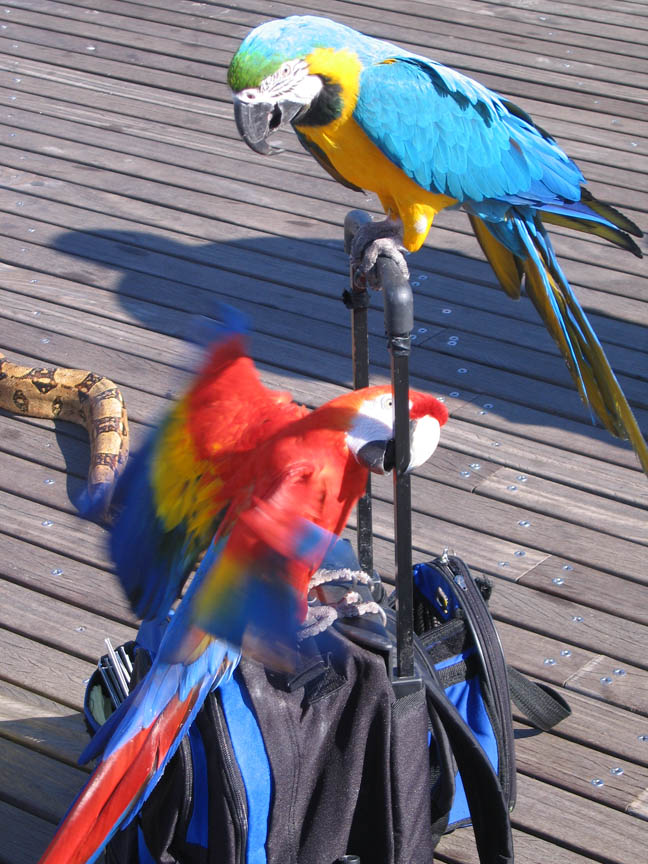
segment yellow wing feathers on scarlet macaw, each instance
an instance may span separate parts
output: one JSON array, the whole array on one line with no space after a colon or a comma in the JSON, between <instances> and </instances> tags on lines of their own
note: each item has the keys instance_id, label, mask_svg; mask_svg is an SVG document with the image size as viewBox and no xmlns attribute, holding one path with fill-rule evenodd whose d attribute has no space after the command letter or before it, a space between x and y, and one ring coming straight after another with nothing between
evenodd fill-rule
<instances>
[{"instance_id":1,"label":"yellow wing feathers on scarlet macaw","mask_svg":"<svg viewBox=\"0 0 648 864\"><path fill-rule=\"evenodd\" d=\"M247 352L245 332L232 309L223 313L230 318L210 349L205 364L188 391L174 407L140 452L131 460L115 493L114 507L121 512L111 532L111 553L124 588L137 615L142 618L164 617L201 554L208 545L230 502L231 474L236 471L236 457L253 449L283 423L302 415L306 409L292 402L290 394L264 388Z\"/></svg>"},{"instance_id":2,"label":"yellow wing feathers on scarlet macaw","mask_svg":"<svg viewBox=\"0 0 648 864\"><path fill-rule=\"evenodd\" d=\"M80 761L99 757L98 766L63 821L39 864L87 864L95 860L114 833L133 819L147 799L210 691L232 675L242 650L274 667L289 667L294 657L297 629L305 613L308 580L345 526L351 509L365 489L369 470L384 472L393 468L393 413L390 387L375 387L347 393L312 411L293 402L289 394L264 388L248 354L240 322L232 310L223 310L224 326L218 328L201 372L121 477L113 500L118 509L111 529L110 546L118 577L138 614L154 621L168 615L198 557L207 549L166 630L148 674L94 737ZM429 395L410 392L411 469L425 461L437 447L440 426L448 419L445 406Z\"/></svg>"},{"instance_id":3,"label":"yellow wing feathers on scarlet macaw","mask_svg":"<svg viewBox=\"0 0 648 864\"><path fill-rule=\"evenodd\" d=\"M393 238L391 251L385 244L385 228L361 230L361 241L352 249L366 270L374 263L378 248L398 259L399 244L414 252L423 244L436 213L449 206L460 206L468 213L476 235L504 290L514 298L525 288L563 354L581 396L613 434L629 439L648 473L648 447L596 337L559 266L543 222L594 234L639 256L641 252L630 235L643 236L636 224L612 207L596 200L587 189L580 169L522 109L467 76L434 61L325 18L294 16L261 24L246 37L229 66L228 81L234 93L235 120L242 137L256 152L271 153L268 137L278 128L292 126L302 144L335 179L351 187L376 192L387 215Z\"/></svg>"}]
</instances>

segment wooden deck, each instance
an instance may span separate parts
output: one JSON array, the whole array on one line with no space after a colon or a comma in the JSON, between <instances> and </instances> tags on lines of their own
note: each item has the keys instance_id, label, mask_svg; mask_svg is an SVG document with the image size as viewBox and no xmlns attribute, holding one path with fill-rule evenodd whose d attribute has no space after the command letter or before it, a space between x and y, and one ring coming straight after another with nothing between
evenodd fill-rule
<instances>
[{"instance_id":1,"label":"wooden deck","mask_svg":"<svg viewBox=\"0 0 648 864\"><path fill-rule=\"evenodd\" d=\"M285 152L270 159L254 155L237 137L225 77L228 61L245 32L266 18L317 10L456 66L517 101L579 161L593 192L647 227L648 113L646 109L648 4L639 0L405 0L303 2L151 0L8 0L0 5L0 349L15 361L90 369L116 380L126 397L135 445L187 379L190 359L184 344L192 316L225 299L248 313L254 325L254 353L267 384L287 388L313 406L350 386L349 316L339 299L348 279L341 225L351 207L375 208L376 202L337 185L284 133ZM508 659L527 674L566 689L574 714L552 734L535 735L518 721L519 799L513 816L518 864L636 864L645 857L648 810L648 484L630 450L590 424L562 361L527 299L515 304L499 290L462 213L440 216L426 247L410 260L416 296L416 345L412 361L414 384L444 397L452 413L436 457L414 478L414 560L425 560L448 546L496 581L492 604ZM88 443L78 428L2 414L0 426L0 864L34 864L87 774L75 764L86 738L80 711L86 681L108 635L115 644L131 636L134 621L109 570L101 527L79 519L74 502L85 482ZM645 263L593 239L555 231L555 246L643 427L648 432L648 313ZM387 578L394 569L389 485L376 483L376 561ZM477 862L469 829L443 839L438 858L460 864ZM371 320L375 382L388 375L380 297L375 297Z\"/></svg>"}]
</instances>

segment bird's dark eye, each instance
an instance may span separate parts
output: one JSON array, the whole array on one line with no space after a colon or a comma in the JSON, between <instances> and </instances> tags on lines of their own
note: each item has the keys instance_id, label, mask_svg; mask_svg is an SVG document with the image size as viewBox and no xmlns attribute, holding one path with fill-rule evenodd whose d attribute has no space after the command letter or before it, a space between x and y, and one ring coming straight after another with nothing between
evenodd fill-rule
<instances>
[{"instance_id":1,"label":"bird's dark eye","mask_svg":"<svg viewBox=\"0 0 648 864\"><path fill-rule=\"evenodd\" d=\"M285 77L289 74L290 74L291 68L290 64L285 64L281 67L280 72L280 74Z\"/></svg>"}]
</instances>

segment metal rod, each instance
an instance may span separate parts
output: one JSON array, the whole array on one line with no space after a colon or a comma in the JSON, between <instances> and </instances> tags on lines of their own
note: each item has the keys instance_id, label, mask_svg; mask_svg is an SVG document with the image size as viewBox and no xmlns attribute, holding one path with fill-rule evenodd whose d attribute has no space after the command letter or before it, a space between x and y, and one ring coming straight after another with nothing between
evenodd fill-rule
<instances>
[{"instance_id":1,"label":"metal rod","mask_svg":"<svg viewBox=\"0 0 648 864\"><path fill-rule=\"evenodd\" d=\"M407 469L410 461L409 430L409 381L408 354L401 355L392 350L391 367L395 414L396 466L393 473L394 505L394 517L396 580L398 595L397 636L397 668L399 677L411 677L414 673L413 644L413 597L411 535L411 481Z\"/></svg>"},{"instance_id":2,"label":"metal rod","mask_svg":"<svg viewBox=\"0 0 648 864\"><path fill-rule=\"evenodd\" d=\"M109 665L105 666L100 663L98 667L99 671L112 702L116 709L124 700L119 691L115 678Z\"/></svg>"},{"instance_id":3,"label":"metal rod","mask_svg":"<svg viewBox=\"0 0 648 864\"><path fill-rule=\"evenodd\" d=\"M402 695L421 686L420 680L414 678L413 629L413 596L411 534L411 485L408 471L410 456L409 383L409 358L413 325L413 298L411 285L392 258L380 256L377 263L377 284L383 290L385 326L391 358L391 375L394 405L395 467L393 474L396 586L398 594L396 668L394 680L394 690ZM365 387L369 382L369 360L367 315L369 300L365 278L357 275L351 266L351 289L346 293L345 302L352 309L354 388ZM358 505L358 556L363 570L373 574L372 528L370 490L368 485L368 492ZM363 211L351 211L345 219L345 249L350 252L353 236L360 226L370 221L369 215Z\"/></svg>"},{"instance_id":4,"label":"metal rod","mask_svg":"<svg viewBox=\"0 0 648 864\"><path fill-rule=\"evenodd\" d=\"M105 642L115 675L119 684L121 690L125 698L127 698L129 694L129 686L122 667L121 661L113 647L109 638L105 638Z\"/></svg>"},{"instance_id":5,"label":"metal rod","mask_svg":"<svg viewBox=\"0 0 648 864\"><path fill-rule=\"evenodd\" d=\"M130 686L130 679L133 672L133 665L124 647L125 646L119 646L118 651L124 665L127 679Z\"/></svg>"},{"instance_id":6,"label":"metal rod","mask_svg":"<svg viewBox=\"0 0 648 864\"><path fill-rule=\"evenodd\" d=\"M368 310L370 299L364 279L359 278L351 262L350 267L350 290L345 293L345 303L351 308L352 329L353 388L360 389L369 386ZM373 545L371 479L369 474L365 492L357 503L357 544L358 558L361 570L373 575ZM345 222L345 251L350 254L353 237L360 226L370 221L369 213L357 210L348 213Z\"/></svg>"},{"instance_id":7,"label":"metal rod","mask_svg":"<svg viewBox=\"0 0 648 864\"><path fill-rule=\"evenodd\" d=\"M381 257L378 262L378 278L384 294L385 324L391 359L391 376L394 405L395 466L393 474L396 584L398 600L397 621L397 679L411 679L414 675L413 637L413 597L411 535L411 484L408 469L410 461L409 372L409 356L411 348L411 331L413 327L413 298L410 284L392 259Z\"/></svg>"}]
</instances>

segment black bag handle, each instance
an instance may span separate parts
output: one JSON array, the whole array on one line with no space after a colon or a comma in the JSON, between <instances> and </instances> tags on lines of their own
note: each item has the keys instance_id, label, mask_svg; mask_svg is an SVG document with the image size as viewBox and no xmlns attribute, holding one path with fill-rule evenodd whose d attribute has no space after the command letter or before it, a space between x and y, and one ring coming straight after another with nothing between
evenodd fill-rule
<instances>
[{"instance_id":1,"label":"black bag handle","mask_svg":"<svg viewBox=\"0 0 648 864\"><path fill-rule=\"evenodd\" d=\"M571 708L565 699L554 689L543 683L531 681L515 668L508 666L509 691L511 699L516 706L533 725L544 731L548 731L571 714Z\"/></svg>"}]
</instances>

